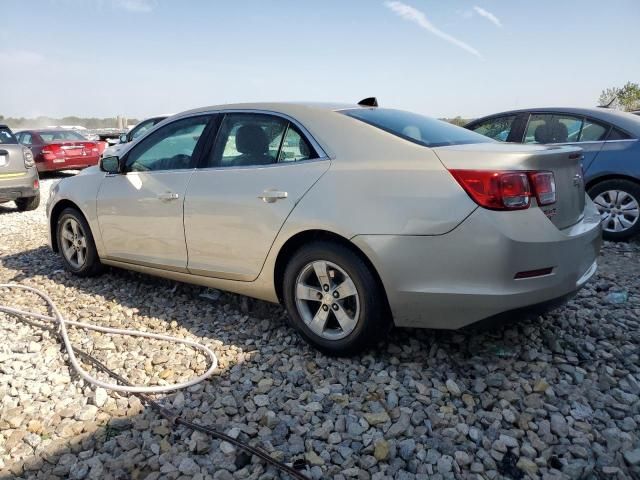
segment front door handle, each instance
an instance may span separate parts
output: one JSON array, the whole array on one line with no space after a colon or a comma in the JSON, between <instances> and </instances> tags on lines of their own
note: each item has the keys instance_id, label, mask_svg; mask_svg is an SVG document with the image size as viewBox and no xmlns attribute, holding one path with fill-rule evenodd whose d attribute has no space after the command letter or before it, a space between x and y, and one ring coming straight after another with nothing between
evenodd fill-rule
<instances>
[{"instance_id":1,"label":"front door handle","mask_svg":"<svg viewBox=\"0 0 640 480\"><path fill-rule=\"evenodd\" d=\"M176 200L180 198L179 194L171 192L165 192L167 193L160 194L158 195L158 199L162 201L167 201Z\"/></svg>"},{"instance_id":2,"label":"front door handle","mask_svg":"<svg viewBox=\"0 0 640 480\"><path fill-rule=\"evenodd\" d=\"M257 197L267 203L273 203L280 199L284 199L288 197L288 193L283 191L271 190L265 190L262 194Z\"/></svg>"}]
</instances>

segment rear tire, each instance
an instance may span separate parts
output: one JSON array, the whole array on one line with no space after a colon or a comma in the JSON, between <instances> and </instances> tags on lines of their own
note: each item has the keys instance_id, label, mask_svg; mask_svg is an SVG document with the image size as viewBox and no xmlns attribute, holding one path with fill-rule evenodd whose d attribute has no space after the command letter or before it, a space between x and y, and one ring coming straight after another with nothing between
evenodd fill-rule
<instances>
[{"instance_id":1,"label":"rear tire","mask_svg":"<svg viewBox=\"0 0 640 480\"><path fill-rule=\"evenodd\" d=\"M286 267L284 274L283 287L284 302L292 324L306 341L325 354L339 356L355 354L386 336L392 324L390 320L385 293L371 269L357 253L338 243L319 241L304 246L294 253Z\"/></svg>"},{"instance_id":2,"label":"rear tire","mask_svg":"<svg viewBox=\"0 0 640 480\"><path fill-rule=\"evenodd\" d=\"M36 210L40 203L40 195L38 192L35 196L31 197L25 197L19 198L15 200L16 205L19 211L23 212L24 211L29 211Z\"/></svg>"},{"instance_id":3,"label":"rear tire","mask_svg":"<svg viewBox=\"0 0 640 480\"><path fill-rule=\"evenodd\" d=\"M640 184L624 179L610 179L596 184L588 190L588 194L593 200L601 214L603 230L603 239L611 241L625 241L640 233Z\"/></svg>"},{"instance_id":4,"label":"rear tire","mask_svg":"<svg viewBox=\"0 0 640 480\"><path fill-rule=\"evenodd\" d=\"M64 265L67 270L76 275L83 277L94 276L102 272L103 267L100 261L92 234L88 223L82 214L76 208L67 208L63 210L58 218L56 226L56 234L58 250L63 260Z\"/></svg>"}]
</instances>

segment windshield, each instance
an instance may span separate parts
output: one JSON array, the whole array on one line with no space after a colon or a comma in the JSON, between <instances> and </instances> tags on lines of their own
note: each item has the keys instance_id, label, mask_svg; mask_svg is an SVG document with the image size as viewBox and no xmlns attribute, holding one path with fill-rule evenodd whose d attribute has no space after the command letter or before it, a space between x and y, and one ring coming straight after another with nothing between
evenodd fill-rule
<instances>
[{"instance_id":1,"label":"windshield","mask_svg":"<svg viewBox=\"0 0 640 480\"><path fill-rule=\"evenodd\" d=\"M417 114L400 110L379 108L355 108L357 109L342 110L341 113L357 119L409 141L429 147L494 142L491 139L446 122Z\"/></svg>"},{"instance_id":2,"label":"windshield","mask_svg":"<svg viewBox=\"0 0 640 480\"><path fill-rule=\"evenodd\" d=\"M68 130L62 130L58 131L42 131L38 133L45 142L68 141L86 141L86 138L76 132Z\"/></svg>"},{"instance_id":3,"label":"windshield","mask_svg":"<svg viewBox=\"0 0 640 480\"><path fill-rule=\"evenodd\" d=\"M5 127L0 127L0 144L18 144L17 140L13 135L9 129Z\"/></svg>"}]
</instances>

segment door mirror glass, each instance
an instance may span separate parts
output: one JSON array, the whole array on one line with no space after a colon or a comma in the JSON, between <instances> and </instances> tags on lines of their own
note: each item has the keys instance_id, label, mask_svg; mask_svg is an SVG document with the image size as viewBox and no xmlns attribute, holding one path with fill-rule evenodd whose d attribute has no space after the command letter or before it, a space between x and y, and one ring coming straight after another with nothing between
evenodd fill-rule
<instances>
[{"instance_id":1,"label":"door mirror glass","mask_svg":"<svg viewBox=\"0 0 640 480\"><path fill-rule=\"evenodd\" d=\"M120 173L120 161L119 157L115 156L109 156L101 159L100 164L100 169L106 173L115 174Z\"/></svg>"},{"instance_id":2,"label":"door mirror glass","mask_svg":"<svg viewBox=\"0 0 640 480\"><path fill-rule=\"evenodd\" d=\"M128 134L121 134L119 138L120 143L126 143L128 142L127 135Z\"/></svg>"}]
</instances>

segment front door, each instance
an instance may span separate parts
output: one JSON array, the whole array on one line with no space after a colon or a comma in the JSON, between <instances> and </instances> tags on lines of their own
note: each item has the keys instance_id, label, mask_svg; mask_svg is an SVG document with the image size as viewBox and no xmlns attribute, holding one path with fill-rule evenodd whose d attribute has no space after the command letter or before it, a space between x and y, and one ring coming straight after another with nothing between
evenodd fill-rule
<instances>
[{"instance_id":1,"label":"front door","mask_svg":"<svg viewBox=\"0 0 640 480\"><path fill-rule=\"evenodd\" d=\"M186 272L187 258L183 224L183 207L186 190L204 141L203 133L211 117L202 115L177 120L156 131L133 147L122 159L125 166L125 173L105 176L98 193L97 202L97 214L107 258L143 265Z\"/></svg>"},{"instance_id":2,"label":"front door","mask_svg":"<svg viewBox=\"0 0 640 480\"><path fill-rule=\"evenodd\" d=\"M253 113L227 113L222 121L214 145L201 168L194 173L188 188L184 208L184 224L189 256L188 268L191 273L235 280L252 281L259 275L268 253L282 225L299 200L330 166L330 161L313 148L300 129L286 119L273 115Z\"/></svg>"}]
</instances>

